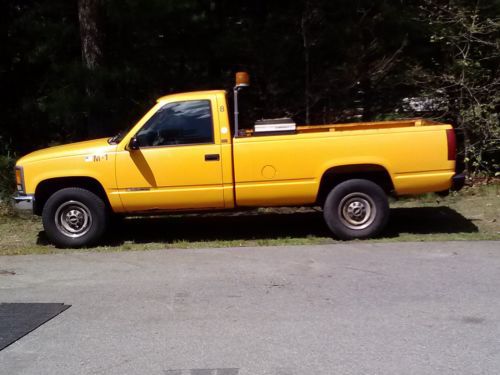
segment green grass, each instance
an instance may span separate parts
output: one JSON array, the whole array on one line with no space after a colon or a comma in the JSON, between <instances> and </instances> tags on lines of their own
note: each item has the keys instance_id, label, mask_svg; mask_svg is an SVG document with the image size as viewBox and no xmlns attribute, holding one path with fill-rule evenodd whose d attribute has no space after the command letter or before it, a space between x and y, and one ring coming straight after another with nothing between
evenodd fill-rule
<instances>
[{"instance_id":1,"label":"green grass","mask_svg":"<svg viewBox=\"0 0 500 375\"><path fill-rule=\"evenodd\" d=\"M330 234L323 221L321 212L310 208L298 209L263 209L241 213L191 215L148 218L130 218L111 229L101 246L87 249L86 251L103 252L173 248L188 248L293 245L328 244L338 242L331 238ZM415 198L406 198L391 202L391 217L388 227L381 237L369 241L376 242L455 240L500 240L500 184L494 184L465 189L459 193L444 198L431 194ZM65 253L77 250L58 249L47 243L40 219L36 217L18 217L3 206L0 210L0 255Z\"/></svg>"}]
</instances>

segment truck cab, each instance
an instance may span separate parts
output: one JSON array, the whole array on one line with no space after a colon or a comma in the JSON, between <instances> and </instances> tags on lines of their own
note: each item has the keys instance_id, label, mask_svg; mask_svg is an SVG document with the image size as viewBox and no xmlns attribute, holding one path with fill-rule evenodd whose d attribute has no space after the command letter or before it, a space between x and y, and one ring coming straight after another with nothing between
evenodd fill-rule
<instances>
[{"instance_id":1,"label":"truck cab","mask_svg":"<svg viewBox=\"0 0 500 375\"><path fill-rule=\"evenodd\" d=\"M224 91L209 91L167 96L159 99L157 105L121 140L116 140L116 188L119 193L124 212L172 210L221 209L234 207L232 183L232 172L231 139Z\"/></svg>"}]
</instances>

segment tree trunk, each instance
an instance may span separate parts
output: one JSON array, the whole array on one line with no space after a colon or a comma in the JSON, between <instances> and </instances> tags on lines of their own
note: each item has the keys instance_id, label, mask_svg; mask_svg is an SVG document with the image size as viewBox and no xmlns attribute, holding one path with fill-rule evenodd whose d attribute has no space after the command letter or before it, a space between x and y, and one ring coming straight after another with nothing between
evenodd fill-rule
<instances>
[{"instance_id":1,"label":"tree trunk","mask_svg":"<svg viewBox=\"0 0 500 375\"><path fill-rule=\"evenodd\" d=\"M362 111L362 118L364 122L372 120L373 95L372 88L372 83L370 77L365 77L360 81L361 88L363 92L362 103L363 110Z\"/></svg>"},{"instance_id":2,"label":"tree trunk","mask_svg":"<svg viewBox=\"0 0 500 375\"><path fill-rule=\"evenodd\" d=\"M100 115L96 105L96 96L100 88L95 74L97 69L101 66L103 53L102 50L102 32L100 18L101 0L78 0L78 15L80 30L82 60L84 65L87 70L86 93L89 104L87 118L87 136L92 137L103 135L102 123Z\"/></svg>"},{"instance_id":3,"label":"tree trunk","mask_svg":"<svg viewBox=\"0 0 500 375\"><path fill-rule=\"evenodd\" d=\"M78 0L78 14L80 29L82 56L83 61L86 67L90 70L94 70L100 66L102 58L102 41L100 25L100 12L101 0Z\"/></svg>"},{"instance_id":4,"label":"tree trunk","mask_svg":"<svg viewBox=\"0 0 500 375\"><path fill-rule=\"evenodd\" d=\"M304 64L304 73L305 79L304 83L305 105L305 121L306 125L310 125L310 77L311 72L310 69L310 48L309 29L310 15L311 9L310 1L306 0L305 7L302 15L301 22L301 31L303 42Z\"/></svg>"}]
</instances>

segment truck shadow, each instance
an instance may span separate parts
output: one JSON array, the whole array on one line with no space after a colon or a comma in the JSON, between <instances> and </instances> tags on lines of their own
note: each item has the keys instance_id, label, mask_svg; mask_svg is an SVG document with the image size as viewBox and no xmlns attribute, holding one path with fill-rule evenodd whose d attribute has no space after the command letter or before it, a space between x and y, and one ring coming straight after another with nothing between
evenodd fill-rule
<instances>
[{"instance_id":1,"label":"truck shadow","mask_svg":"<svg viewBox=\"0 0 500 375\"><path fill-rule=\"evenodd\" d=\"M153 242L172 243L180 241L188 242L246 240L267 240L285 238L332 237L323 220L322 213L312 210L299 212L271 212L256 214L251 212L241 214L170 216L155 218L128 218L115 225L109 232L103 244L110 246L119 246L125 242L146 243ZM449 207L434 207L398 208L391 209L391 217L388 225L381 237L397 237L403 234L432 234L441 233L446 234L478 232L478 228L473 222Z\"/></svg>"},{"instance_id":2,"label":"truck shadow","mask_svg":"<svg viewBox=\"0 0 500 375\"><path fill-rule=\"evenodd\" d=\"M401 233L418 234L441 234L474 233L479 231L478 227L473 223L473 220L468 219L458 212L446 206L440 206L436 207L425 207L399 208L391 209L391 216L387 227L382 237L398 237Z\"/></svg>"}]
</instances>

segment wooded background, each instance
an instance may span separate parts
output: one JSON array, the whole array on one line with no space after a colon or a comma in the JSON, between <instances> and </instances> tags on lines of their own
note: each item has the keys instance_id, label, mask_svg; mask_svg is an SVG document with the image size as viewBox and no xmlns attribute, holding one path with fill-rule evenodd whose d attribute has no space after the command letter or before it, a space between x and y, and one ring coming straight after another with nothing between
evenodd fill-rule
<instances>
[{"instance_id":1,"label":"wooded background","mask_svg":"<svg viewBox=\"0 0 500 375\"><path fill-rule=\"evenodd\" d=\"M468 172L498 175L500 155L499 111L500 107L500 0L240 0L5 0L0 5L0 86L2 93L0 104L0 191L11 184L10 170L16 157L41 147L106 135L131 126L159 96L175 92L204 89L232 89L234 72L244 69L251 73L252 85L242 100L243 117L249 126L254 119L291 116L299 123L323 124L335 122L416 117L427 117L453 123L461 135L461 154Z\"/></svg>"}]
</instances>

